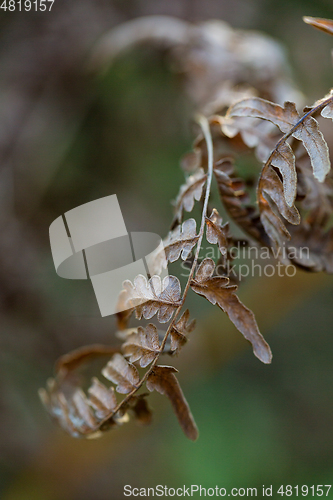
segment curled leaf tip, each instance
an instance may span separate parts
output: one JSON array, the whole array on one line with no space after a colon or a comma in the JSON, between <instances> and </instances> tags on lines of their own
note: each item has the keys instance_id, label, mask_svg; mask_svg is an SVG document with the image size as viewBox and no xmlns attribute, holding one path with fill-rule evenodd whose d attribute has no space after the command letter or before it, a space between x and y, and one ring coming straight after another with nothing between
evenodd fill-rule
<instances>
[{"instance_id":1,"label":"curled leaf tip","mask_svg":"<svg viewBox=\"0 0 333 500\"><path fill-rule=\"evenodd\" d=\"M333 20L312 17L308 16L304 16L303 19L304 22L326 33L333 35Z\"/></svg>"}]
</instances>

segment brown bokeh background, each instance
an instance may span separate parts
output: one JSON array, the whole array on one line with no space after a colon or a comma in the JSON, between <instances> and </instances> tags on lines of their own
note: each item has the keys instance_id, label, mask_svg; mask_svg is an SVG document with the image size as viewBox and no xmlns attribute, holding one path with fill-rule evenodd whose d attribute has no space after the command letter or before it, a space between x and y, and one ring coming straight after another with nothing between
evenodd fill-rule
<instances>
[{"instance_id":1,"label":"brown bokeh background","mask_svg":"<svg viewBox=\"0 0 333 500\"><path fill-rule=\"evenodd\" d=\"M330 0L281 0L167 0L55 0L51 13L0 12L0 297L1 301L0 336L0 419L0 487L3 500L102 500L123 498L123 485L149 487L164 484L174 487L195 484L211 487L260 487L264 485L331 484L333 475L333 308L332 277L298 272L294 278L248 278L239 295L255 313L262 332L273 348L273 365L264 367L252 354L251 349L221 311L195 296L188 303L196 313L198 325L188 346L176 362L181 383L199 427L201 435L196 443L186 441L166 400L157 394L150 397L155 414L153 425L143 429L131 423L95 441L75 441L51 423L39 402L37 391L51 374L55 358L74 348L91 343L114 344L114 319L100 317L90 282L63 280L55 274L48 239L48 227L57 216L85 202L116 193L129 231L150 231L166 235L172 215L170 203L183 179L179 166L179 157L190 148L194 137L191 122L193 107L186 94L181 76L172 70L166 51L148 47L135 48L120 56L107 71L89 65L90 55L101 36L122 22L142 15L169 14L195 23L212 18L222 19L236 28L260 30L278 39L285 47L297 86L307 97L308 104L324 95L332 84L331 50L333 38L303 24L302 15L333 18L333 8ZM326 141L333 144L331 127Z\"/></svg>"}]
</instances>

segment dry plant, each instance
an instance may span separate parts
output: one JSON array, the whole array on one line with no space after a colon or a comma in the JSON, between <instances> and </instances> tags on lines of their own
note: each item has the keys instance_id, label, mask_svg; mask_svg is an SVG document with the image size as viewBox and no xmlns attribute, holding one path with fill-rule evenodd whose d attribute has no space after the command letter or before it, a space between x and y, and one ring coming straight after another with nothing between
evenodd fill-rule
<instances>
[{"instance_id":1,"label":"dry plant","mask_svg":"<svg viewBox=\"0 0 333 500\"><path fill-rule=\"evenodd\" d=\"M304 270L333 272L333 230L331 226L333 193L328 146L319 128L318 117L333 119L333 91L299 115L294 102L287 102L282 106L267 99L276 97L281 86L300 97L281 70L281 62L266 68L266 80L256 75L255 69L260 67L257 58L267 50L266 59L277 54L277 49L261 35L237 34L223 24L210 24L214 32L208 30L207 25L192 27L178 20L159 18L138 19L119 27L104 39L95 53L94 64L109 51L109 59L128 46L142 41L163 43L173 50L199 112L194 118L200 129L192 152L185 155L181 162L187 178L174 203L174 216L170 232L164 242L164 251L156 250L150 257L150 267L156 271L148 280L140 274L133 281L125 281L119 297L118 336L122 341L119 350L97 345L80 349L61 358L56 365L56 377L49 380L47 390L41 388L40 396L50 415L74 437L97 437L108 429L123 424L132 415L141 423L151 423L151 411L147 402L149 392L156 391L168 397L186 436L194 441L198 435L197 427L176 376L177 371L173 366L161 364L161 356L179 354L195 325L188 309L184 309L187 294L191 290L222 310L252 346L254 354L264 363L271 363L271 350L260 332L253 313L237 297L238 286L228 275L228 263L232 258L230 250L236 241L216 208L208 210L212 183L215 178L223 206L230 217L248 237L251 244L266 248L285 264L292 264ZM237 175L237 158L250 150L263 165L257 184L257 203L251 202L246 181ZM100 374L110 385L95 377L86 392L77 384L76 370L95 356L113 355ZM182 292L179 279L171 274L162 280L159 276L168 263L182 260L189 268L188 278ZM210 258L198 259L204 237L219 250L218 263ZM154 323L129 329L128 321L134 313L137 319L153 320L168 326L162 337ZM191 212L196 201L202 201L201 219L198 228L194 217L184 221L184 212ZM333 34L333 21L305 18L306 22ZM264 50L249 57L248 64L240 60L240 48L246 45L249 52L251 44ZM197 90L206 83L210 69L209 98ZM231 68L222 68L226 75L222 76L218 58L231 62ZM299 250L304 247L310 249L306 259ZM284 244L288 252L278 252ZM212 55L219 53L214 64Z\"/></svg>"}]
</instances>

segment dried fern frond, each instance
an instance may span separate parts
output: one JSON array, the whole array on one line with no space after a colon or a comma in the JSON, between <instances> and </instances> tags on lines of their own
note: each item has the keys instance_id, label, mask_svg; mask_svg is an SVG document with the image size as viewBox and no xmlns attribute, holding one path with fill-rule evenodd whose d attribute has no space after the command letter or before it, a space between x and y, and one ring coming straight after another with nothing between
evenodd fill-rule
<instances>
[{"instance_id":1,"label":"dried fern frond","mask_svg":"<svg viewBox=\"0 0 333 500\"><path fill-rule=\"evenodd\" d=\"M314 178L322 184L330 170L330 163L328 147L323 135L319 129L319 125L313 115L320 113L327 118L333 118L332 107L333 96L329 94L325 99L318 102L314 107L308 108L307 112L301 117L296 110L295 104L287 101L283 107L260 98L254 98L242 100L230 107L227 113L227 117L258 118L269 121L278 127L283 134L266 160L258 184L258 199L261 221L274 246L279 247L287 240L291 238L289 231L278 215L282 215L290 224L298 225L301 219L298 211L294 204L297 196L297 185L296 158L293 149L287 141L291 136L301 142L309 156Z\"/></svg>"},{"instance_id":2,"label":"dried fern frond","mask_svg":"<svg viewBox=\"0 0 333 500\"><path fill-rule=\"evenodd\" d=\"M147 380L147 388L151 391L155 390L161 394L167 396L171 403L180 424L186 436L193 441L198 438L198 430L186 400L176 377L177 370L173 367L169 366L155 366Z\"/></svg>"},{"instance_id":3,"label":"dried fern frond","mask_svg":"<svg viewBox=\"0 0 333 500\"><path fill-rule=\"evenodd\" d=\"M252 238L263 244L268 242L267 236L262 226L258 212L251 202L246 190L245 182L236 175L233 158L227 157L223 157L214 163L214 173L217 183L221 200L230 216L241 229Z\"/></svg>"},{"instance_id":4,"label":"dried fern frond","mask_svg":"<svg viewBox=\"0 0 333 500\"><path fill-rule=\"evenodd\" d=\"M131 312L135 310L137 319L145 318L150 319L157 314L157 318L160 323L166 323L170 321L173 313L180 305L181 291L180 283L177 277L173 276L167 276L162 281L160 277L156 275L148 280L143 275L139 275L135 278L133 283L128 280L124 281L119 300L122 305L122 308L127 309Z\"/></svg>"},{"instance_id":5,"label":"dried fern frond","mask_svg":"<svg viewBox=\"0 0 333 500\"><path fill-rule=\"evenodd\" d=\"M191 282L191 288L198 294L203 296L214 305L217 305L225 312L236 327L252 345L254 354L264 363L270 363L272 358L271 350L259 331L253 312L248 309L238 298L236 294L237 286L229 284L229 279L225 277L214 276L215 266L214 261L206 257L200 265L196 273L195 278Z\"/></svg>"},{"instance_id":6,"label":"dried fern frond","mask_svg":"<svg viewBox=\"0 0 333 500\"><path fill-rule=\"evenodd\" d=\"M39 394L46 409L52 418L67 432L76 437L86 437L91 438L100 437L102 432L129 420L128 407L117 410L117 400L113 386L108 387L97 378L93 377L86 395L81 386L81 378L76 375L77 368L83 364L87 364L96 356L106 355L111 349L104 345L100 351L96 346L87 346L70 353L58 361L56 365L56 377L48 380L47 389L40 389ZM130 378L128 374L130 368L126 371L124 365L119 361L122 357L119 353L115 353L103 372L108 374L110 369L110 362L114 368L114 372L118 374L118 387L125 392L136 377Z\"/></svg>"},{"instance_id":7,"label":"dried fern frond","mask_svg":"<svg viewBox=\"0 0 333 500\"><path fill-rule=\"evenodd\" d=\"M195 318L189 321L190 313L188 309L186 309L180 318L173 326L170 333L171 340L171 344L170 349L174 354L178 354L181 348L184 346L188 339L188 335L193 331L195 327L196 322Z\"/></svg>"},{"instance_id":8,"label":"dried fern frond","mask_svg":"<svg viewBox=\"0 0 333 500\"><path fill-rule=\"evenodd\" d=\"M154 324L149 323L145 328L139 326L137 329L137 333L133 333L123 345L124 356L129 357L130 362L134 362L139 361L140 366L143 368L147 367L155 358L160 351L159 337L157 329Z\"/></svg>"},{"instance_id":9,"label":"dried fern frond","mask_svg":"<svg viewBox=\"0 0 333 500\"><path fill-rule=\"evenodd\" d=\"M203 169L199 169L197 172L187 178L185 184L181 186L179 193L174 203L174 207L175 217L172 226L174 226L176 222L181 223L183 216L183 211L191 212L194 206L195 200L198 201L200 200L203 194L204 185L205 185L207 177Z\"/></svg>"},{"instance_id":10,"label":"dried fern frond","mask_svg":"<svg viewBox=\"0 0 333 500\"><path fill-rule=\"evenodd\" d=\"M226 313L234 325L251 344L256 357L265 364L272 361L271 349L261 334L253 313L237 297L238 286L233 284L225 271L231 257L230 247L237 241L231 236L228 221L224 223L216 207L208 215L208 206L212 182L215 178L222 203L231 219L258 245L279 248L286 243L287 257L274 256L306 270L333 272L333 181L330 172L329 150L316 117L333 119L333 91L299 115L294 102L287 102L282 106L261 97L270 96L274 100L281 82L274 72L276 85L254 87L252 80L237 89L223 79L219 81L206 75L190 81L193 86L191 92L200 108L210 109L215 113L209 120L202 115L195 116L202 132L194 143L194 150L182 158L182 168L188 175L176 198L172 229L161 246L147 257L148 268L156 273L148 280L142 275L136 276L133 281L125 280L119 298L118 324L122 332L117 336L121 343L118 349L98 345L80 349L61 358L57 364L56 375L39 394L48 412L67 432L76 437L96 437L106 430L128 421L131 415L140 423L151 423L152 414L147 402L148 393L142 393L145 384L149 392L156 391L168 397L185 435L193 441L198 437L198 431L187 402L177 380L175 367L160 364L163 354L178 354L196 325L188 309L182 312L189 289ZM179 42L190 60L200 61L204 55L211 59L202 67L210 69L213 52L205 48L201 54L195 42L208 36L208 29L214 29L215 39L225 36L231 44L230 49L222 48L224 57L235 55L235 65L224 65L236 80L241 84L244 65L237 60L262 42L248 35L235 37L234 31L220 24L204 24L196 28L180 21L176 35L169 37L165 27L173 24L162 17L157 19L163 30L158 34L149 20L130 22L125 29L134 30L127 44L121 36L121 30L113 32L114 48L107 48L110 57L138 41L158 39L171 46ZM257 205L250 199L245 178L236 174L236 162L230 155L234 152L240 154L251 150L263 164L257 187ZM76 370L95 356L113 355L100 373L93 377L87 391ZM179 259L189 265L189 273L182 292L179 279L171 274L163 279L159 276L166 267ZM160 323L168 325L162 335L153 323L125 330L134 311L137 320L156 318ZM200 263L199 255L205 232L207 241L218 249L217 265L211 258L204 258ZM201 201L202 207L200 225L193 218L183 221L184 213L192 211L195 201ZM306 22L332 33L332 21L308 18ZM224 117L217 115L215 107L229 105ZM274 62L272 47L265 55ZM310 251L306 257L302 252L304 246ZM208 89L214 89L213 95L206 96ZM222 276L216 273L222 263Z\"/></svg>"},{"instance_id":11,"label":"dried fern frond","mask_svg":"<svg viewBox=\"0 0 333 500\"><path fill-rule=\"evenodd\" d=\"M326 142L319 128L318 122L311 116L317 110L314 108L304 115L300 117L293 102L286 102L283 107L260 98L252 98L240 101L231 106L227 112L227 116L232 116L251 117L258 118L272 122L280 129L283 134L287 134L288 137L292 136L301 141L310 157L314 175L321 183L325 178L330 169L330 161ZM284 151L279 150L280 144L286 145L286 136L274 149L270 163L276 156L280 161L284 156ZM292 169L294 163L287 158L293 154L290 147L286 160L288 167ZM320 105L324 108L331 103L332 99L330 96L325 102ZM288 203L293 203L294 199L291 197ZM287 188L287 184L285 184L285 191Z\"/></svg>"}]
</instances>

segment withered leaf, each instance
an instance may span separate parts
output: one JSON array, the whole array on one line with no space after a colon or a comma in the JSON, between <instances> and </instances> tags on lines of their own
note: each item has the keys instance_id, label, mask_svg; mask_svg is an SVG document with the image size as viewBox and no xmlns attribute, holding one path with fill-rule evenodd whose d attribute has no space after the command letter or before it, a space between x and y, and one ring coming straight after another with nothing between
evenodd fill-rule
<instances>
[{"instance_id":1,"label":"withered leaf","mask_svg":"<svg viewBox=\"0 0 333 500\"><path fill-rule=\"evenodd\" d=\"M232 105L227 112L226 116L235 117L233 116L259 118L270 121L276 125L283 133L287 133L298 121L300 117L295 107L294 103L286 102L284 107L261 98L253 97L254 98L243 99Z\"/></svg>"},{"instance_id":2,"label":"withered leaf","mask_svg":"<svg viewBox=\"0 0 333 500\"><path fill-rule=\"evenodd\" d=\"M287 142L282 142L275 150L271 159L271 163L274 167L278 168L281 174L283 181L283 186L284 196L287 204L291 207L293 206L296 197L297 187L297 175L295 165L295 156L290 146Z\"/></svg>"},{"instance_id":3,"label":"withered leaf","mask_svg":"<svg viewBox=\"0 0 333 500\"><path fill-rule=\"evenodd\" d=\"M104 345L96 344L92 344L94 345L84 346L74 350L62 356L56 361L55 368L56 373L62 372L63 375L74 370L84 363L85 363L91 360L91 358L105 356L114 354L120 350L116 348Z\"/></svg>"},{"instance_id":4,"label":"withered leaf","mask_svg":"<svg viewBox=\"0 0 333 500\"><path fill-rule=\"evenodd\" d=\"M215 265L214 261L210 258L205 258L201 263L196 271L195 278L196 279L192 281L196 281L198 283L203 283L207 281L213 276L215 269ZM229 281L230 280L226 277L222 277L219 281L220 284L228 285Z\"/></svg>"},{"instance_id":5,"label":"withered leaf","mask_svg":"<svg viewBox=\"0 0 333 500\"><path fill-rule=\"evenodd\" d=\"M74 394L72 400L78 415L82 419L83 425L85 425L91 429L95 429L98 423L98 422L89 403L87 398L82 389L77 389Z\"/></svg>"},{"instance_id":6,"label":"withered leaf","mask_svg":"<svg viewBox=\"0 0 333 500\"><path fill-rule=\"evenodd\" d=\"M155 366L152 372L149 376L146 383L148 390L151 391L155 390L161 394L167 396L171 403L180 424L186 436L192 440L196 440L198 436L198 430L186 400L176 377L174 374L178 371L170 366Z\"/></svg>"},{"instance_id":7,"label":"withered leaf","mask_svg":"<svg viewBox=\"0 0 333 500\"><path fill-rule=\"evenodd\" d=\"M229 108L227 115L232 116L244 116L259 118L270 121L276 125L284 134L291 132L294 137L302 142L310 157L314 175L321 183L324 180L330 169L330 164L328 147L324 138L319 128L318 123L312 116L305 116L302 120L297 111L294 103L290 102L286 102L284 107L260 98L245 99L236 103Z\"/></svg>"},{"instance_id":8,"label":"withered leaf","mask_svg":"<svg viewBox=\"0 0 333 500\"><path fill-rule=\"evenodd\" d=\"M226 116L224 117L218 117L218 123L220 123L222 132L225 136L232 139L239 133L244 143L248 148L253 149L254 147L258 160L262 162L266 160L270 153L273 149L279 139L279 135L274 124L255 118L233 116L235 117Z\"/></svg>"},{"instance_id":9,"label":"withered leaf","mask_svg":"<svg viewBox=\"0 0 333 500\"><path fill-rule=\"evenodd\" d=\"M301 125L292 134L296 139L301 140L310 158L314 175L320 182L324 181L327 174L330 170L331 166L329 156L329 150L323 135L319 129L318 122L311 116L305 119Z\"/></svg>"},{"instance_id":10,"label":"withered leaf","mask_svg":"<svg viewBox=\"0 0 333 500\"><path fill-rule=\"evenodd\" d=\"M259 331L253 312L248 309L238 298L236 294L237 289L237 285L229 285L229 279L224 277L213 276L215 265L213 259L207 258L202 261L199 267L194 280L191 281L191 288L198 294L203 296L214 305L216 304L225 312L236 327L252 345L254 354L264 363L270 363L272 357L270 348Z\"/></svg>"},{"instance_id":11,"label":"withered leaf","mask_svg":"<svg viewBox=\"0 0 333 500\"><path fill-rule=\"evenodd\" d=\"M78 376L80 372L76 370L93 358L113 354L117 354L119 350L111 347L96 344L91 346L86 346L71 352L59 359L56 365L56 377L48 381L46 389L40 389L39 394L43 403L51 417L55 419L64 430L76 437L83 437L92 438L97 437L101 434L98 429L100 421L108 415L112 413L117 404L114 394L113 388L107 389L97 378L93 378L92 386L88 389L89 399L79 386L83 383L82 374ZM119 416L117 413L108 423L108 427L118 424Z\"/></svg>"},{"instance_id":12,"label":"withered leaf","mask_svg":"<svg viewBox=\"0 0 333 500\"><path fill-rule=\"evenodd\" d=\"M40 388L38 392L40 398L45 408L49 414L54 420L58 422L63 429L74 437L79 437L80 432L76 425L75 426L70 416L70 414L66 399L63 393L57 390L56 381L50 377L47 382L47 389Z\"/></svg>"},{"instance_id":13,"label":"withered leaf","mask_svg":"<svg viewBox=\"0 0 333 500\"><path fill-rule=\"evenodd\" d=\"M300 216L298 211L295 206L289 206L286 202L283 192L283 188L282 183L276 172L271 168L266 171L264 176L261 179L261 193L267 201L267 194L275 204L280 212L286 220L292 224L296 225L300 223Z\"/></svg>"},{"instance_id":14,"label":"withered leaf","mask_svg":"<svg viewBox=\"0 0 333 500\"><path fill-rule=\"evenodd\" d=\"M267 200L265 200L260 202L261 213L260 218L265 230L274 246L277 248L282 246L285 241L290 239L290 234L286 227L283 223L278 215L274 211Z\"/></svg>"},{"instance_id":15,"label":"withered leaf","mask_svg":"<svg viewBox=\"0 0 333 500\"><path fill-rule=\"evenodd\" d=\"M228 213L233 219L237 225L243 229L248 235L267 246L268 241L266 233L261 223L259 214L255 207L251 205L250 199L246 191L245 185L244 181L236 176L235 171L234 162L232 158L228 157L223 157L214 163L214 173L218 186L220 197Z\"/></svg>"},{"instance_id":16,"label":"withered leaf","mask_svg":"<svg viewBox=\"0 0 333 500\"><path fill-rule=\"evenodd\" d=\"M291 162L289 165L291 167L288 171L288 159L289 151L287 143L280 145L277 151L274 152L272 164L280 167L280 172L283 172L283 184L274 169L270 167L263 171L259 182L258 191L260 218L265 229L273 244L276 248L281 247L286 239L290 239L290 235L285 225L276 212L276 208L282 216L290 223L296 225L300 223L300 215L294 204L297 179L295 167ZM276 152L279 151L284 151L283 156ZM294 158L293 152L292 157Z\"/></svg>"},{"instance_id":17,"label":"withered leaf","mask_svg":"<svg viewBox=\"0 0 333 500\"><path fill-rule=\"evenodd\" d=\"M198 201L202 198L203 190L207 177L203 169L200 169L192 175L187 178L185 184L181 186L179 193L174 203L175 219L179 224L182 220L183 209L184 211L191 212L193 208L195 200Z\"/></svg>"},{"instance_id":18,"label":"withered leaf","mask_svg":"<svg viewBox=\"0 0 333 500\"><path fill-rule=\"evenodd\" d=\"M185 221L184 221L182 225L178 225L174 230L170 231L168 236L162 243L162 248L159 248L154 252L147 256L147 264L152 273L159 275L164 267L165 269L168 262L174 262L180 258L183 260L187 260L193 248L196 244L199 237L196 233L196 223L195 219L191 218Z\"/></svg>"},{"instance_id":19,"label":"withered leaf","mask_svg":"<svg viewBox=\"0 0 333 500\"><path fill-rule=\"evenodd\" d=\"M181 291L180 283L177 277L170 275L165 277L162 282L160 276L154 276L148 280L142 275L137 275L133 283L126 279L123 284L123 289L120 295L120 299L125 306L131 311L135 309L137 318L151 319L157 313L157 318L160 323L165 323L170 320L175 309L180 305Z\"/></svg>"},{"instance_id":20,"label":"withered leaf","mask_svg":"<svg viewBox=\"0 0 333 500\"><path fill-rule=\"evenodd\" d=\"M101 433L98 429L98 419L92 411L85 395L82 390L77 389L67 398L63 393L61 385L59 387L57 380L53 379L49 379L47 383L47 389L39 389L39 395L45 407L49 414L63 429L74 437L82 437L93 438L100 437Z\"/></svg>"},{"instance_id":21,"label":"withered leaf","mask_svg":"<svg viewBox=\"0 0 333 500\"><path fill-rule=\"evenodd\" d=\"M147 393L137 396L133 396L130 401L131 405L131 409L133 412L137 422L142 425L149 425L152 420L152 412L148 404L146 399Z\"/></svg>"},{"instance_id":22,"label":"withered leaf","mask_svg":"<svg viewBox=\"0 0 333 500\"><path fill-rule=\"evenodd\" d=\"M321 114L324 118L332 119L333 121L333 96L332 92L333 92L332 90L330 94L331 95L327 96L332 98L332 101L328 104L322 109Z\"/></svg>"},{"instance_id":23,"label":"withered leaf","mask_svg":"<svg viewBox=\"0 0 333 500\"><path fill-rule=\"evenodd\" d=\"M95 377L92 380L92 384L88 390L89 397L88 401L89 403L95 411L96 417L101 420L111 413L117 406L117 401L113 387L108 388Z\"/></svg>"},{"instance_id":24,"label":"withered leaf","mask_svg":"<svg viewBox=\"0 0 333 500\"><path fill-rule=\"evenodd\" d=\"M130 407L139 420L148 422L148 414L150 410L146 404L139 401L144 395L132 397L127 404L117 410L117 401L113 387L108 388L94 376L91 385L88 389L88 398L81 388L73 384L73 379L63 376L63 371L60 371L56 378L48 380L47 389L39 389L39 395L44 405L51 417L58 422L63 429L75 437L95 438L101 436L103 432L114 426L123 424L130 419L127 411ZM138 373L135 367L127 362L118 352L103 370L103 375L117 385L118 392L127 394L131 390L135 389L139 379Z\"/></svg>"},{"instance_id":25,"label":"withered leaf","mask_svg":"<svg viewBox=\"0 0 333 500\"><path fill-rule=\"evenodd\" d=\"M195 327L196 321L195 319L189 321L190 314L188 309L186 309L178 321L174 325L171 330L170 334L171 342L171 351L178 353L180 349L187 341L187 335L192 332Z\"/></svg>"},{"instance_id":26,"label":"withered leaf","mask_svg":"<svg viewBox=\"0 0 333 500\"><path fill-rule=\"evenodd\" d=\"M124 357L120 354L115 354L102 371L103 376L107 379L116 384L116 391L125 395L135 389L140 380L138 371L134 365L126 361Z\"/></svg>"},{"instance_id":27,"label":"withered leaf","mask_svg":"<svg viewBox=\"0 0 333 500\"><path fill-rule=\"evenodd\" d=\"M300 202L303 209L307 212L311 219L315 218L317 226L318 225L326 224L327 220L331 215L333 211L333 181L331 176L328 176L323 183L321 183L313 177L309 159L306 155L305 155L297 160L298 180L298 194L300 198Z\"/></svg>"},{"instance_id":28,"label":"withered leaf","mask_svg":"<svg viewBox=\"0 0 333 500\"><path fill-rule=\"evenodd\" d=\"M219 249L222 256L226 256L227 252L228 242L228 235L229 227L228 222L222 226L222 218L216 209L214 208L209 218L206 217L206 237L208 242L212 244L218 244Z\"/></svg>"},{"instance_id":29,"label":"withered leaf","mask_svg":"<svg viewBox=\"0 0 333 500\"><path fill-rule=\"evenodd\" d=\"M321 107L321 110L325 109L326 106L330 107L333 97L333 88L331 88L328 94L321 98L316 100L314 104L309 106L307 106L302 110L306 113L313 110L316 108L318 112L318 107Z\"/></svg>"},{"instance_id":30,"label":"withered leaf","mask_svg":"<svg viewBox=\"0 0 333 500\"><path fill-rule=\"evenodd\" d=\"M139 360L140 367L144 368L152 362L160 350L158 331L155 325L150 323L144 328L140 326L137 329L137 333L133 333L123 345L124 354L129 357L129 361L133 363Z\"/></svg>"},{"instance_id":31,"label":"withered leaf","mask_svg":"<svg viewBox=\"0 0 333 500\"><path fill-rule=\"evenodd\" d=\"M316 18L307 16L304 16L303 19L304 22L316 28L329 34L333 35L333 20L320 18Z\"/></svg>"}]
</instances>

